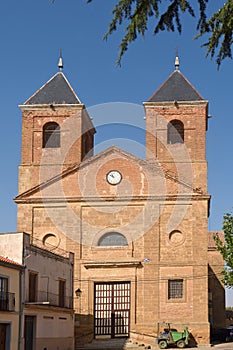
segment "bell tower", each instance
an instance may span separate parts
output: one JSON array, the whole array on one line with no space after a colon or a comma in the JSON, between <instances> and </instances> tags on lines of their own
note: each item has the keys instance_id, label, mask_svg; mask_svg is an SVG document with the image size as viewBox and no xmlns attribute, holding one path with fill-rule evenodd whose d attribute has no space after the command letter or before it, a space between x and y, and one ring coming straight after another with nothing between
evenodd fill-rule
<instances>
[{"instance_id":1,"label":"bell tower","mask_svg":"<svg viewBox=\"0 0 233 350\"><path fill-rule=\"evenodd\" d=\"M181 168L181 176L183 181L190 182L190 177L192 177L192 182L193 188L197 188L205 192L207 188L206 138L206 134L208 117L208 103L184 76L179 69L179 60L176 56L175 69L165 82L162 85L150 98L144 105L146 114L146 157L148 161L156 159L165 171L170 171L177 177L177 167ZM187 167L188 163L190 166L189 174L187 174Z\"/></svg>"},{"instance_id":2,"label":"bell tower","mask_svg":"<svg viewBox=\"0 0 233 350\"><path fill-rule=\"evenodd\" d=\"M27 100L24 104L19 106L22 112L22 159L19 168L19 193L22 193L57 175L70 166L81 163L83 159L93 155L94 134L95 130L84 104L82 104L67 79L62 70L64 65L60 56L59 63L59 71Z\"/></svg>"}]
</instances>

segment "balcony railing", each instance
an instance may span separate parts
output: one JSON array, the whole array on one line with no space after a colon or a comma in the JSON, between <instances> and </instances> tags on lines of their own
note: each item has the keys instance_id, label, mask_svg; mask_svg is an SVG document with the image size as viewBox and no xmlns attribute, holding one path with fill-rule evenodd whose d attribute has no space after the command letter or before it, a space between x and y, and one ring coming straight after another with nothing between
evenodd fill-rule
<instances>
[{"instance_id":1,"label":"balcony railing","mask_svg":"<svg viewBox=\"0 0 233 350\"><path fill-rule=\"evenodd\" d=\"M0 311L11 311L11 312L15 311L15 293L12 293L0 291Z\"/></svg>"},{"instance_id":2,"label":"balcony railing","mask_svg":"<svg viewBox=\"0 0 233 350\"><path fill-rule=\"evenodd\" d=\"M48 292L44 291L37 291L33 297L31 293L30 292L30 296L26 296L25 302L26 304L43 305L48 305L66 308L72 309L73 307L73 298L71 297L65 297L61 295Z\"/></svg>"}]
</instances>

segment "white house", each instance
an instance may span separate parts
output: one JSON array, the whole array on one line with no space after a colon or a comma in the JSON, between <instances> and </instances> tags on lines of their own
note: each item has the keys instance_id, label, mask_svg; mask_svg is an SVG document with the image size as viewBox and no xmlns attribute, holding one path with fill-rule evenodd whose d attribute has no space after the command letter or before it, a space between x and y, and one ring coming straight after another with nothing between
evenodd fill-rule
<instances>
[{"instance_id":1,"label":"white house","mask_svg":"<svg viewBox=\"0 0 233 350\"><path fill-rule=\"evenodd\" d=\"M22 233L4 233L0 235L0 255L25 266L24 272L22 276L22 293L21 301L22 305L21 328L21 349L34 350L32 349L56 350L61 349L66 350L70 350L74 348L74 324L73 301L73 264L74 258L73 254L60 250L58 254L53 253L53 249L58 248L47 244L44 247L43 242L36 241L36 245L30 243L30 234Z\"/></svg>"}]
</instances>

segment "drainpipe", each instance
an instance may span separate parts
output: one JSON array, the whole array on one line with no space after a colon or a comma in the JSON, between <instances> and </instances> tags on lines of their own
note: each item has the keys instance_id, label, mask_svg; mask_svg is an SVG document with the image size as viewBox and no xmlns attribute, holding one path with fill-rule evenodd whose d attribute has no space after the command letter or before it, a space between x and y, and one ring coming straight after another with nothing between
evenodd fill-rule
<instances>
[{"instance_id":1,"label":"drainpipe","mask_svg":"<svg viewBox=\"0 0 233 350\"><path fill-rule=\"evenodd\" d=\"M22 349L21 348L21 341L22 323L23 312L22 301L22 287L23 283L22 282L23 274L23 270L20 270L19 279L19 320L18 337L18 350Z\"/></svg>"}]
</instances>

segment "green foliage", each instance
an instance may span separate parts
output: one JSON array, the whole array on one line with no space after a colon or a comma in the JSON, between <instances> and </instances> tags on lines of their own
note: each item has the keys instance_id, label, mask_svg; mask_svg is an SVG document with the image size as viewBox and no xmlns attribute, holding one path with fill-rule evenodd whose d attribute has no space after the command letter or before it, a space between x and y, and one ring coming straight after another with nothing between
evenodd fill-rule
<instances>
[{"instance_id":1,"label":"green foliage","mask_svg":"<svg viewBox=\"0 0 233 350\"><path fill-rule=\"evenodd\" d=\"M215 54L216 48L220 47L218 52L216 62L219 67L221 63L226 57L232 58L231 46L233 41L232 39L233 29L233 0L229 0L225 2L222 8L219 9L219 11L212 15L212 17L205 23L203 28L201 28L200 33L197 37L199 37L207 33L211 33L211 34L207 42L203 46L207 46L207 55L210 54L212 59Z\"/></svg>"},{"instance_id":2,"label":"green foliage","mask_svg":"<svg viewBox=\"0 0 233 350\"><path fill-rule=\"evenodd\" d=\"M104 36L105 40L122 25L125 24L125 33L120 44L119 49L120 49L117 64L120 64L122 57L128 49L129 44L136 40L139 34L143 36L148 29L148 23L151 18L156 22L153 31L155 35L164 30L182 32L182 26L180 17L182 13L187 13L195 18L195 12L190 0L169 0L169 6L166 0L119 0L116 4L112 11L113 17L109 25L108 30ZM206 55L213 58L217 51L217 55L216 62L219 68L222 61L227 57L232 58L231 48L232 42L233 20L233 0L227 0L222 7L207 20L207 15L206 15L208 0L192 0L198 7L197 35L195 39L207 34L209 37L206 43L201 46L207 47ZM94 0L87 0L88 4Z\"/></svg>"},{"instance_id":3,"label":"green foliage","mask_svg":"<svg viewBox=\"0 0 233 350\"><path fill-rule=\"evenodd\" d=\"M233 216L231 213L227 213L224 217L223 221L224 241L222 241L218 234L214 234L214 238L217 248L220 252L225 262L225 267L223 271L223 283L228 287L233 287Z\"/></svg>"}]
</instances>

